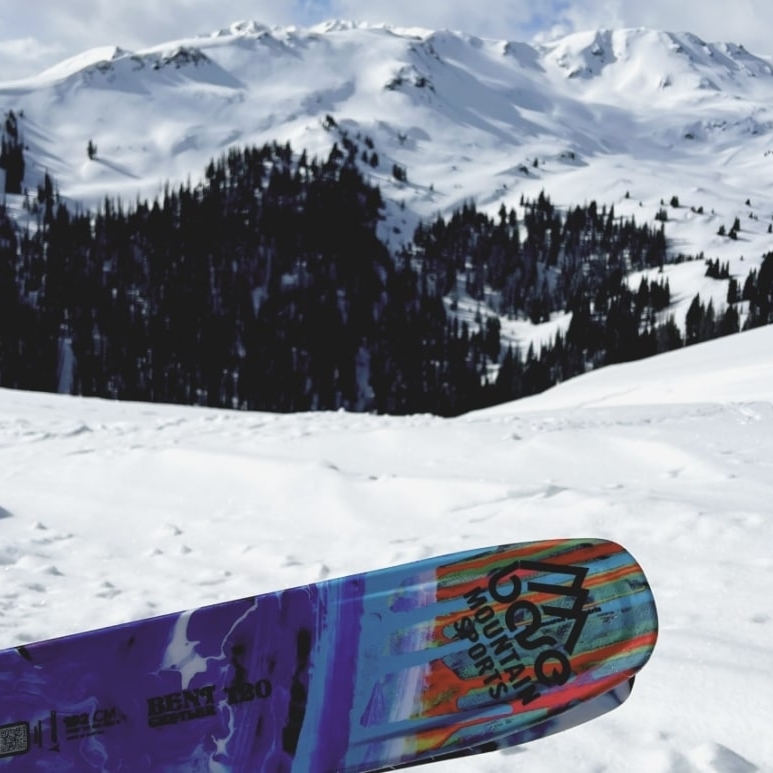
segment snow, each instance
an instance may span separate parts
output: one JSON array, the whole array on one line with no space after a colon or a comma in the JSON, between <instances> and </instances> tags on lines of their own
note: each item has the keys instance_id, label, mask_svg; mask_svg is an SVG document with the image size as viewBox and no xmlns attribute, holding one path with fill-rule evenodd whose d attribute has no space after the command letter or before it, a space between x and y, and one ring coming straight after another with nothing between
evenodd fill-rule
<instances>
[{"instance_id":1,"label":"snow","mask_svg":"<svg viewBox=\"0 0 773 773\"><path fill-rule=\"evenodd\" d=\"M396 417L340 413L280 415L126 403L0 390L0 637L7 646L459 550L506 542L568 536L604 537L624 544L642 564L655 592L661 625L659 643L626 705L587 725L515 750L434 765L436 771L509 771L515 766L537 771L709 771L727 773L772 771L773 619L773 328L763 328L643 361L603 369L558 386L540 396L450 420L428 416Z\"/></svg>"},{"instance_id":2,"label":"snow","mask_svg":"<svg viewBox=\"0 0 773 773\"><path fill-rule=\"evenodd\" d=\"M566 536L596 536L621 542L639 559L653 584L662 626L658 647L625 706L591 724L513 751L434 765L440 771L625 771L741 773L773 770L773 524L773 328L752 331L647 360L595 371L535 397L455 419L318 413L289 416L113 402L0 390L0 643L7 646L489 544ZM643 224L665 207L670 251L726 261L740 283L773 245L769 163L773 163L773 78L770 63L727 43L707 43L689 34L642 30L590 31L540 46L439 32L336 21L309 29L273 28L249 20L133 53L107 45L68 60L33 78L0 84L0 110L19 113L31 193L48 170L68 200L92 207L108 196L158 196L165 183L199 179L207 162L233 145L289 140L296 150L325 156L338 135L322 127L328 112L351 135L372 136L381 164L369 173L389 203L383 234L398 242L409 237L415 223L474 200L491 214L545 191L562 208L595 201ZM728 282L707 279L703 260L665 267L679 323L696 292L721 309ZM503 320L503 337L523 348L548 340L569 321L559 315L536 329L522 320ZM737 217L742 225L736 241L716 234ZM461 318L473 320L478 306L460 298ZM391 178L392 163L407 167L408 183ZM21 197L7 196L8 207L22 218ZM89 139L99 147L95 160L86 158Z\"/></svg>"}]
</instances>

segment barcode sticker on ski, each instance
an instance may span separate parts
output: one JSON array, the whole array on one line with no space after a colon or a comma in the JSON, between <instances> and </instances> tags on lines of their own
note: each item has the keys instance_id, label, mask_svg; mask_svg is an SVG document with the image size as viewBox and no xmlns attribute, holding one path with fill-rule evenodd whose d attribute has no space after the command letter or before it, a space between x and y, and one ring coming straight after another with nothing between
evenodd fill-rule
<instances>
[{"instance_id":1,"label":"barcode sticker on ski","mask_svg":"<svg viewBox=\"0 0 773 773\"><path fill-rule=\"evenodd\" d=\"M29 726L27 722L22 722L0 727L0 758L23 754L29 751Z\"/></svg>"}]
</instances>

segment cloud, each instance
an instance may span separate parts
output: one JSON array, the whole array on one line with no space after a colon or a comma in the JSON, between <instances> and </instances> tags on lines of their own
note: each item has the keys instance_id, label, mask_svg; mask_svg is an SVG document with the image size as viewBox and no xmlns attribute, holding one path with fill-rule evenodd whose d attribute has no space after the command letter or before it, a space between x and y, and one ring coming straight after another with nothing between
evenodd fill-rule
<instances>
[{"instance_id":1,"label":"cloud","mask_svg":"<svg viewBox=\"0 0 773 773\"><path fill-rule=\"evenodd\" d=\"M49 0L1 0L0 5L0 80L36 73L59 60L97 46L116 45L132 50L176 39L214 31L242 19L255 19L270 24L291 24L308 15L307 6L320 4L302 0L278 3L273 0L230 0L228 4L195 0L156 0L152 3L133 0L69 0L65 3L54 3Z\"/></svg>"},{"instance_id":2,"label":"cloud","mask_svg":"<svg viewBox=\"0 0 773 773\"><path fill-rule=\"evenodd\" d=\"M773 26L773 4L768 0L738 0L730 6L725 0L649 0L645 3L635 3L630 0L553 0L536 3L532 0L488 0L479 12L471 11L472 5L469 0L367 0L331 0L330 9L333 16L386 22L399 26L417 25L433 29L447 27L488 37L526 40L549 37L581 30L602 28L647 27L672 31L690 31L711 42L736 42L759 54L773 54L770 31Z\"/></svg>"},{"instance_id":3,"label":"cloud","mask_svg":"<svg viewBox=\"0 0 773 773\"><path fill-rule=\"evenodd\" d=\"M674 32L689 31L711 42L732 42L742 44L752 52L763 55L773 54L769 31L773 25L773 5L767 0L737 0L731 6L722 0L649 0L645 3L634 3L627 0L576 0L563 4L556 18L556 31L562 32L601 28L646 27Z\"/></svg>"},{"instance_id":4,"label":"cloud","mask_svg":"<svg viewBox=\"0 0 773 773\"><path fill-rule=\"evenodd\" d=\"M24 37L5 40L0 40L0 77L4 80L11 80L22 78L45 69L51 64L67 55L67 50L56 45L47 45L32 37Z\"/></svg>"},{"instance_id":5,"label":"cloud","mask_svg":"<svg viewBox=\"0 0 773 773\"><path fill-rule=\"evenodd\" d=\"M213 31L241 18L254 18L271 23L290 23L299 3L278 4L269 0L231 0L226 7L221 2L201 2L197 0L167 0L139 4L134 0L70 0L66 3L54 4L46 0L3 0L0 16L0 30L23 27L27 34L43 40L59 42L61 46L77 45L79 50L101 45L123 45L128 48L137 48L168 40ZM22 7L26 9L24 16L20 11Z\"/></svg>"},{"instance_id":6,"label":"cloud","mask_svg":"<svg viewBox=\"0 0 773 773\"><path fill-rule=\"evenodd\" d=\"M504 38L512 37L512 32L528 28L535 16L534 3L520 0L487 0L484 13L471 13L470 0L451 0L418 2L414 0L378 0L366 3L361 0L330 0L330 10L336 17L386 23L396 26L414 26L435 29L445 28L459 30L487 37Z\"/></svg>"}]
</instances>

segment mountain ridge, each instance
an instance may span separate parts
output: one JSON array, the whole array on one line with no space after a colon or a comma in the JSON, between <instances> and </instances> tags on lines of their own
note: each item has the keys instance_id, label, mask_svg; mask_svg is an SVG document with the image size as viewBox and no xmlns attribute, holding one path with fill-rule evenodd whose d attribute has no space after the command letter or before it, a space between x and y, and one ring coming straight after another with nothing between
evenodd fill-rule
<instances>
[{"instance_id":1,"label":"mountain ridge","mask_svg":"<svg viewBox=\"0 0 773 773\"><path fill-rule=\"evenodd\" d=\"M94 49L54 66L35 78L0 84L0 107L21 109L38 122L74 122L73 112L83 125L93 117L95 126L83 126L83 134L98 134L101 123L108 128L138 106L116 99L109 115L92 104L68 104L62 91L88 85L98 90L95 101L131 88L120 81L132 78L151 89L175 87L183 98L169 106L164 93L143 106L146 124L163 119L162 107L189 113L206 106L199 103L219 96L221 111L248 141L299 140L317 127L308 123L328 112L369 132L390 127L393 141L427 123L447 123L467 136L467 147L482 143L526 147L529 138L552 139L577 155L618 148L620 136L629 135L623 149L636 156L642 149L631 149L631 135L643 143L650 133L634 130L665 108L686 113L673 116L661 141L714 139L722 133L770 134L773 119L766 103L773 94L773 69L767 61L731 44L710 44L689 33L671 33L643 28L579 32L544 45L488 39L451 31L410 30L337 20L305 29L270 27L255 21L236 22L227 28L130 52L113 46ZM255 126L254 116L233 106L247 99L264 101L267 116ZM181 77L170 84L147 76L172 65ZM59 183L78 197L78 172L72 169ZM68 156L67 136L53 137L52 145ZM440 126L434 126L433 140L447 143ZM408 167L422 165L415 159L401 159ZM206 152L215 156L219 146L216 142Z\"/></svg>"},{"instance_id":2,"label":"mountain ridge","mask_svg":"<svg viewBox=\"0 0 773 773\"><path fill-rule=\"evenodd\" d=\"M709 44L692 35L644 29L599 30L576 33L546 44L487 39L456 32L404 29L337 20L305 29L270 27L255 21L241 21L206 35L188 37L131 52L115 47L98 48L64 61L33 78L0 84L0 103L4 110L38 101L34 116L43 123L48 112L55 121L67 113L67 104L42 104L41 92L64 89L69 80L101 74L106 81L121 68L137 73L171 64L184 71L187 87L218 85L269 102L276 134L298 134L297 115L268 92L286 91L290 96L302 96L300 105L311 119L331 110L344 120L351 111L364 130L376 128L389 117L412 118L395 99L383 100L383 90L400 93L407 101L453 120L463 129L476 113L483 113L476 127L502 141L518 144L520 130L582 145L559 119L567 113L581 120L600 106L624 107L644 115L653 113L652 99L671 108L685 101L690 110L707 106L719 115L702 120L707 127L727 127L765 112L765 121L756 120L757 133L769 132L771 122L764 103L773 93L773 70L767 61L731 44ZM592 121L585 134L605 134L603 121ZM223 80L205 78L203 71L218 66ZM224 109L240 95L221 94ZM362 105L372 120L356 115ZM93 83L104 100L104 83ZM100 123L109 123L108 116L99 115ZM79 116L85 123L90 116L81 112ZM338 88L324 87L332 79ZM648 92L648 101L642 98L641 88ZM728 99L742 104L723 105Z\"/></svg>"},{"instance_id":3,"label":"mountain ridge","mask_svg":"<svg viewBox=\"0 0 773 773\"><path fill-rule=\"evenodd\" d=\"M360 32L382 34L407 41L426 45L430 53L446 48L451 48L459 43L478 49L486 47L501 48L504 55L518 49L534 62L540 59L559 65L568 79L598 75L604 68L629 57L631 48L640 47L643 40L656 41L663 48L695 65L709 66L712 59L721 69L753 77L773 77L773 65L764 58L748 52L743 46L729 42L707 42L689 32L675 32L644 27L588 30L571 33L548 43L531 43L506 39L486 38L455 31L397 27L389 25L336 19L306 28L269 26L254 20L240 21L206 35L199 35L139 49L135 53L116 46L114 59L121 55L140 58L152 54L167 54L170 49L182 48L203 50L229 42L253 40L300 46L327 36ZM569 57L579 55L585 59L585 68L568 66ZM700 84L701 89L710 84Z\"/></svg>"}]
</instances>

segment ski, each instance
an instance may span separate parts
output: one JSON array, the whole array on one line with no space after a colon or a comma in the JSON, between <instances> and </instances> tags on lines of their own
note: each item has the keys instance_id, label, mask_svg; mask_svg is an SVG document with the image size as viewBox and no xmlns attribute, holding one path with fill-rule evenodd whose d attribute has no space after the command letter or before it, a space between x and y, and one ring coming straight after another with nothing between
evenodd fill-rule
<instances>
[{"instance_id":1,"label":"ski","mask_svg":"<svg viewBox=\"0 0 773 773\"><path fill-rule=\"evenodd\" d=\"M137 770L290 773L365 773L487 751L534 740L603 714L627 698L631 679L649 659L657 637L657 618L653 596L641 568L623 547L602 539L567 539L506 545L458 553L0 651L0 769L60 771Z\"/></svg>"}]
</instances>

